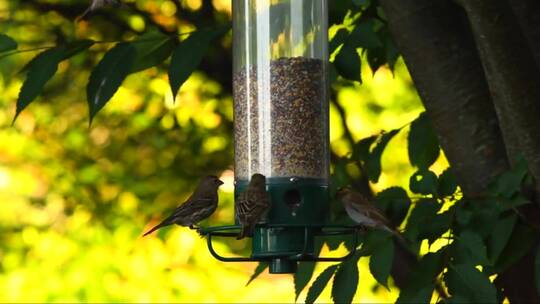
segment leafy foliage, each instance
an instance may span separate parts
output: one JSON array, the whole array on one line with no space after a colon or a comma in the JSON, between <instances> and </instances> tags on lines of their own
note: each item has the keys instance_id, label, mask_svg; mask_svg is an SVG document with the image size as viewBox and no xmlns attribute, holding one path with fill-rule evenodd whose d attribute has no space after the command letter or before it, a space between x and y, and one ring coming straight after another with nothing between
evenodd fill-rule
<instances>
[{"instance_id":1,"label":"leafy foliage","mask_svg":"<svg viewBox=\"0 0 540 304\"><path fill-rule=\"evenodd\" d=\"M335 274L332 286L332 297L335 303L351 303L357 289L359 278L358 268L357 264L359 255L341 263L338 268Z\"/></svg>"},{"instance_id":2,"label":"leafy foliage","mask_svg":"<svg viewBox=\"0 0 540 304\"><path fill-rule=\"evenodd\" d=\"M408 142L409 159L412 165L417 167L421 170L426 170L436 161L439 155L439 147L438 140L430 124L429 119L425 113L423 113L411 124Z\"/></svg>"},{"instance_id":3,"label":"leafy foliage","mask_svg":"<svg viewBox=\"0 0 540 304\"><path fill-rule=\"evenodd\" d=\"M9 51L17 49L17 42L12 38L4 34L0 34L0 53Z\"/></svg>"}]
</instances>

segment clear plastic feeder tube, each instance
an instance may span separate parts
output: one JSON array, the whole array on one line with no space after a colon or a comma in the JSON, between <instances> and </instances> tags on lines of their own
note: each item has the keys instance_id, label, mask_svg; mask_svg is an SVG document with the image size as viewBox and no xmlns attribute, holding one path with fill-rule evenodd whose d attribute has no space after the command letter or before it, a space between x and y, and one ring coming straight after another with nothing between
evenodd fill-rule
<instances>
[{"instance_id":1,"label":"clear plastic feeder tube","mask_svg":"<svg viewBox=\"0 0 540 304\"><path fill-rule=\"evenodd\" d=\"M237 181L246 181L253 173L260 173L270 178L293 177L315 179L327 184L329 173L329 134L327 85L328 37L327 12L327 0L233 0L234 66L233 80L235 135L235 177Z\"/></svg>"}]
</instances>

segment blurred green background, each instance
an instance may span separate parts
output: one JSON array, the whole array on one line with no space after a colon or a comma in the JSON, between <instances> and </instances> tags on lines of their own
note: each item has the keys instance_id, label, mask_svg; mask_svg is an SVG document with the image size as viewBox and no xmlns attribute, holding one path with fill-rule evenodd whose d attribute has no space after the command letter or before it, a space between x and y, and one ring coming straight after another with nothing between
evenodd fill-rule
<instances>
[{"instance_id":1,"label":"blurred green background","mask_svg":"<svg viewBox=\"0 0 540 304\"><path fill-rule=\"evenodd\" d=\"M11 125L18 93L24 79L20 71L37 51L24 52L0 59L0 219L0 302L294 302L294 285L291 275L263 275L245 288L246 283L256 267L255 263L224 264L213 259L206 249L206 241L188 229L177 227L165 229L149 237L141 238L142 233L188 196L201 175L216 174L226 183L220 190L221 207L204 225L228 224L233 221L233 189L232 108L230 68L212 68L230 62L230 33L208 53L200 71L196 71L182 87L174 104L165 69L153 68L130 76L89 128L85 89L90 71L112 43L101 43L59 65L59 71L47 85L44 92ZM196 16L210 3L214 21L228 22L230 18L230 0L185 0L179 2L184 11L180 12L172 0L125 1L127 6L109 10L76 24L71 17L84 10L87 1L26 1L4 0L0 3L0 31L16 39L20 50L48 46L67 38L89 38L102 41L128 40L156 25L183 33L204 24L184 20L177 15ZM416 118L423 108L404 65L400 58L394 73L383 67L373 77L367 65L363 65L363 83L343 83L337 86L337 102L331 105L331 145L336 156L344 156L351 152L350 136L356 140L405 125ZM395 185L406 185L413 171L407 160L406 132L402 132L392 140L383 157L383 173L378 183L371 186L376 191ZM369 302L387 302L396 300L397 291L377 287L367 268L367 259L360 260L360 286L354 301ZM225 254L247 254L248 242L222 242L217 247ZM432 170L440 173L447 165L442 155ZM330 302L330 293L327 289L318 301ZM72 8L70 15L63 14L60 7ZM315 276L327 265L318 265ZM119 18L116 26L109 15ZM229 50L226 54L219 52L220 48ZM351 175L359 174L351 167ZM49 10L39 7L48 4Z\"/></svg>"}]
</instances>

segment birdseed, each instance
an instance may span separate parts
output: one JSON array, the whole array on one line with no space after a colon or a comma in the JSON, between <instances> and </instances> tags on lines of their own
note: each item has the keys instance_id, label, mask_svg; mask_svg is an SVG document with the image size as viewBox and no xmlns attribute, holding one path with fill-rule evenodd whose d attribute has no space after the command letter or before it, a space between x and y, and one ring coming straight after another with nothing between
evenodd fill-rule
<instances>
[{"instance_id":1,"label":"birdseed","mask_svg":"<svg viewBox=\"0 0 540 304\"><path fill-rule=\"evenodd\" d=\"M305 177L326 178L328 173L327 153L328 145L328 123L327 88L324 61L301 57L281 58L271 61L267 69L252 66L236 73L233 78L235 141L235 173L237 179L246 180L254 173L261 173L271 177Z\"/></svg>"}]
</instances>

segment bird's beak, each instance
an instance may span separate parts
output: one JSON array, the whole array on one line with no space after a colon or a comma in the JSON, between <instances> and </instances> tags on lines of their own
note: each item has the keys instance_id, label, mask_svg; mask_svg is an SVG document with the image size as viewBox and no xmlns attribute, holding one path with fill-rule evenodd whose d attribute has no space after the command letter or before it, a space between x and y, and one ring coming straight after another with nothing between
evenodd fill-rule
<instances>
[{"instance_id":1,"label":"bird's beak","mask_svg":"<svg viewBox=\"0 0 540 304\"><path fill-rule=\"evenodd\" d=\"M220 186L224 184L224 182L220 180L218 180L218 186Z\"/></svg>"}]
</instances>

